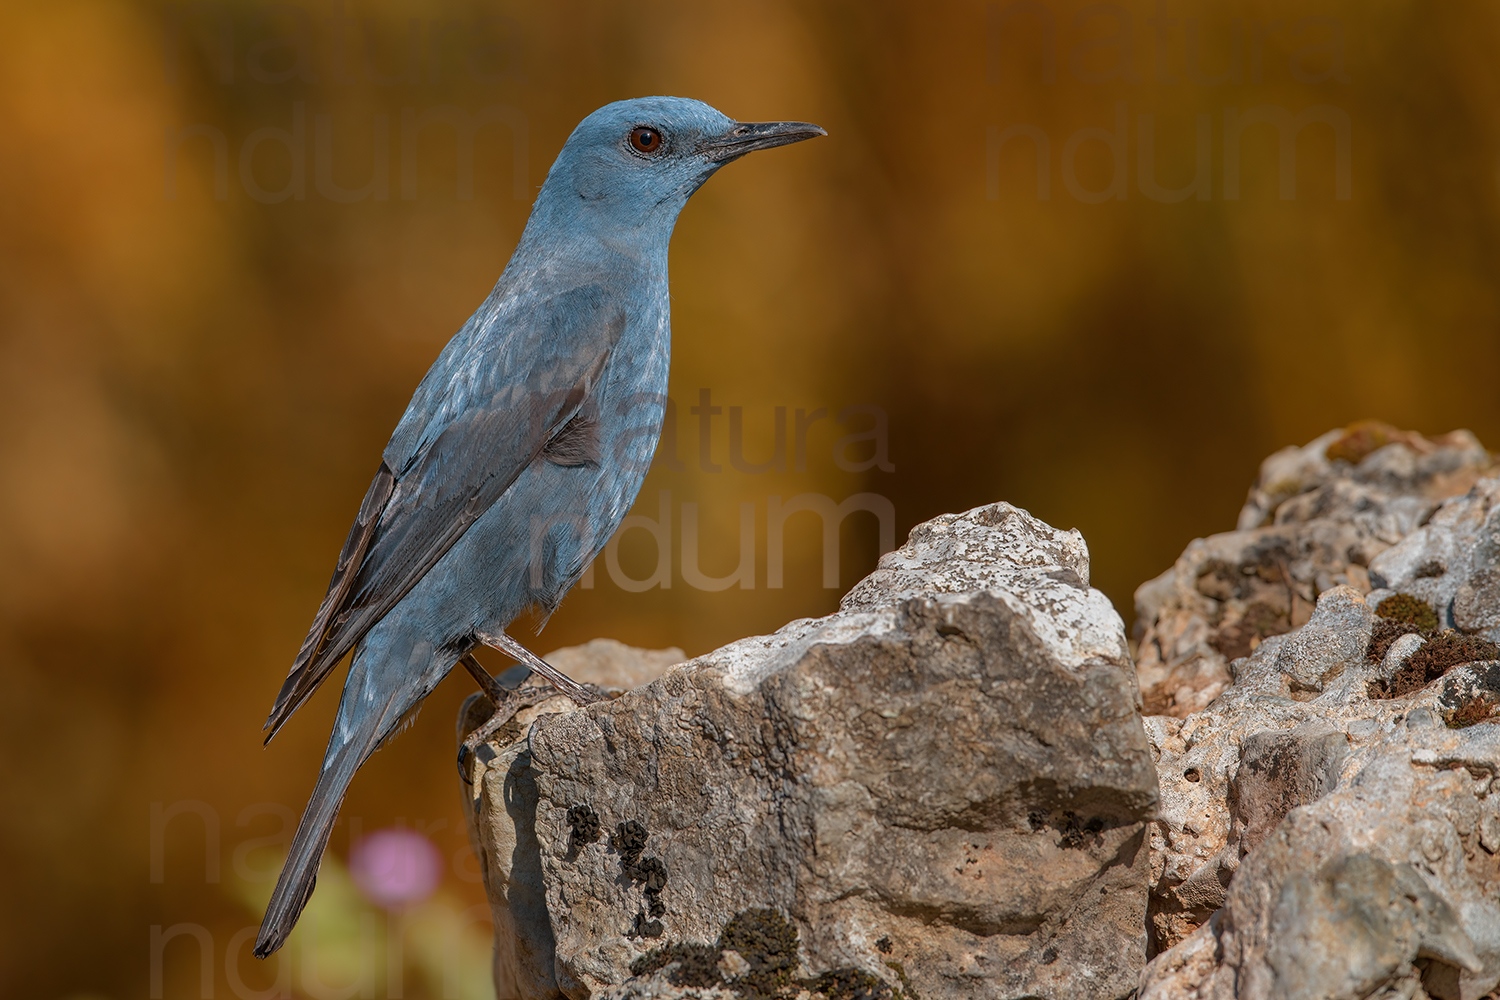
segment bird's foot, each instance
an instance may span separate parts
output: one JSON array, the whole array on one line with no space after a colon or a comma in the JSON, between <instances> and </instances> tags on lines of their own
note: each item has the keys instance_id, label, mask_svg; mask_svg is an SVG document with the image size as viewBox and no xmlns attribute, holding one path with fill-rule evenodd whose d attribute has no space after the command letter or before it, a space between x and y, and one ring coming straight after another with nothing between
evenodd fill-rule
<instances>
[{"instance_id":1,"label":"bird's foot","mask_svg":"<svg viewBox=\"0 0 1500 1000\"><path fill-rule=\"evenodd\" d=\"M488 719L465 738L460 747L457 759L458 770L465 784L473 784L470 774L472 761L479 748L510 721L521 710L541 703L556 695L550 687L536 686L510 691L496 684L500 697L498 701L493 700L494 710Z\"/></svg>"},{"instance_id":2,"label":"bird's foot","mask_svg":"<svg viewBox=\"0 0 1500 1000\"><path fill-rule=\"evenodd\" d=\"M459 660L475 680L494 708L490 717L465 738L460 748L457 763L460 774L466 784L472 783L470 777L471 763L478 749L522 710L541 703L553 697L560 691L582 705L603 699L604 692L592 685L581 685L512 642L525 656L513 655L529 668L533 669L532 660L546 668L535 671L552 681L552 685L534 685L512 689L504 686L470 653ZM568 687L553 680L552 673L561 678ZM510 646L495 646L509 653Z\"/></svg>"},{"instance_id":3,"label":"bird's foot","mask_svg":"<svg viewBox=\"0 0 1500 1000\"><path fill-rule=\"evenodd\" d=\"M505 633L501 632L492 636L481 633L477 637L480 642L515 659L546 679L560 691L582 706L601 700L604 695L591 685L587 686L579 683L538 657Z\"/></svg>"}]
</instances>

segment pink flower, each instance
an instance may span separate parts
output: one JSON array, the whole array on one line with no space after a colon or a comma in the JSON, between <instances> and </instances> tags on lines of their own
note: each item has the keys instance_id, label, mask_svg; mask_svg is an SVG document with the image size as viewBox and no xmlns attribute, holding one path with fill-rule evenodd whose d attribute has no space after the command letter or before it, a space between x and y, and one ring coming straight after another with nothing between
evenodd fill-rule
<instances>
[{"instance_id":1,"label":"pink flower","mask_svg":"<svg viewBox=\"0 0 1500 1000\"><path fill-rule=\"evenodd\" d=\"M351 850L349 865L352 878L363 893L373 902L388 909L395 909L423 901L434 892L442 878L443 861L440 852L428 838L415 831L398 827L376 831L360 839Z\"/></svg>"}]
</instances>

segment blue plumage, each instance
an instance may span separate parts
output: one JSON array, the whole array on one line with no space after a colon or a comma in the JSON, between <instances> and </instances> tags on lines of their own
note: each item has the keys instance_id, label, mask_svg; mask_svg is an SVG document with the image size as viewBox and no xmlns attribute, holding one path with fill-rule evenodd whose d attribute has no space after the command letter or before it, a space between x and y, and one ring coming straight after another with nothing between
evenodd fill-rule
<instances>
[{"instance_id":1,"label":"blue plumage","mask_svg":"<svg viewBox=\"0 0 1500 1000\"><path fill-rule=\"evenodd\" d=\"M341 554L330 587L267 722L268 740L351 650L353 658L320 776L266 913L254 953L264 958L282 945L306 902L340 803L356 769L477 643L506 645L505 629L528 608L554 609L619 525L640 489L661 431L668 380L670 341L667 254L674 223L690 195L723 164L745 153L825 134L805 122L738 124L702 102L659 96L611 104L591 114L574 130L548 173L515 253L490 295L441 352L398 423Z\"/></svg>"}]
</instances>

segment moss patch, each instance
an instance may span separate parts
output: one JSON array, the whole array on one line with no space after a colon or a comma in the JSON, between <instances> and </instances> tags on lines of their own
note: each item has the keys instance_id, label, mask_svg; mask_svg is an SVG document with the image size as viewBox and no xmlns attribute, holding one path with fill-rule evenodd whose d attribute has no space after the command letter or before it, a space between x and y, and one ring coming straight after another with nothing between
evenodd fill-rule
<instances>
[{"instance_id":1,"label":"moss patch","mask_svg":"<svg viewBox=\"0 0 1500 1000\"><path fill-rule=\"evenodd\" d=\"M1400 637L1410 634L1425 635L1422 631L1411 623L1386 619L1376 619L1370 642L1366 651L1366 660L1370 663L1379 663L1383 661L1391 645Z\"/></svg>"},{"instance_id":2,"label":"moss patch","mask_svg":"<svg viewBox=\"0 0 1500 1000\"><path fill-rule=\"evenodd\" d=\"M1424 683L1436 679L1454 667L1467 663L1500 658L1500 645L1476 636L1471 636L1451 630L1447 630L1433 637L1415 652L1407 661L1407 667L1421 670L1425 678Z\"/></svg>"},{"instance_id":3,"label":"moss patch","mask_svg":"<svg viewBox=\"0 0 1500 1000\"><path fill-rule=\"evenodd\" d=\"M676 943L655 949L636 959L630 966L631 974L638 976L647 975L668 968L667 980L675 986L707 987L724 985L718 965L720 954L719 948L707 945L690 943Z\"/></svg>"},{"instance_id":4,"label":"moss patch","mask_svg":"<svg viewBox=\"0 0 1500 1000\"><path fill-rule=\"evenodd\" d=\"M1401 697L1419 690L1457 666L1468 663L1500 658L1500 645L1477 637L1448 630L1429 638L1420 648L1409 657L1389 682L1371 682L1369 696L1377 698Z\"/></svg>"},{"instance_id":5,"label":"moss patch","mask_svg":"<svg viewBox=\"0 0 1500 1000\"><path fill-rule=\"evenodd\" d=\"M1415 596L1404 593L1398 593L1381 600L1375 611L1381 618L1398 622L1410 623L1423 632L1432 632L1438 628L1439 622L1437 615L1431 606Z\"/></svg>"},{"instance_id":6,"label":"moss patch","mask_svg":"<svg viewBox=\"0 0 1500 1000\"><path fill-rule=\"evenodd\" d=\"M1421 635L1426 641L1402 666L1393 678L1369 682L1368 697L1382 699L1402 696L1419 690L1460 663L1489 658L1485 648L1496 648L1493 644L1451 631L1435 633L1440 620L1431 606L1413 595L1398 593L1384 599L1376 607L1377 617L1366 652L1366 662L1378 663L1383 660L1394 642L1401 637L1410 634Z\"/></svg>"},{"instance_id":7,"label":"moss patch","mask_svg":"<svg viewBox=\"0 0 1500 1000\"><path fill-rule=\"evenodd\" d=\"M783 988L791 985L797 969L800 943L797 930L781 913L773 909L750 909L736 915L724 927L719 939L719 950L734 950L750 964L750 970L736 981L753 991L749 995L775 996Z\"/></svg>"},{"instance_id":8,"label":"moss patch","mask_svg":"<svg viewBox=\"0 0 1500 1000\"><path fill-rule=\"evenodd\" d=\"M898 961L885 961L886 966L896 974L901 985L901 989L897 991L893 1000L921 1000L910 980L903 964Z\"/></svg>"},{"instance_id":9,"label":"moss patch","mask_svg":"<svg viewBox=\"0 0 1500 1000\"><path fill-rule=\"evenodd\" d=\"M631 974L638 976L664 972L667 980L675 986L726 987L742 1000L789 1000L806 991L816 1000L919 1000L899 962L885 962L897 975L903 985L896 989L872 973L852 967L829 970L811 978L798 978L796 974L800 961L800 942L796 927L778 910L756 907L738 913L725 924L715 945L677 942L653 949L630 964ZM726 975L726 968L737 964L743 973ZM735 953L726 962L725 952ZM893 950L888 938L881 939Z\"/></svg>"},{"instance_id":10,"label":"moss patch","mask_svg":"<svg viewBox=\"0 0 1500 1000\"><path fill-rule=\"evenodd\" d=\"M1496 704L1482 695L1476 694L1464 700L1454 709L1444 715L1445 722L1449 728L1465 728L1491 719L1495 715Z\"/></svg>"},{"instance_id":11,"label":"moss patch","mask_svg":"<svg viewBox=\"0 0 1500 1000\"><path fill-rule=\"evenodd\" d=\"M874 975L852 968L845 968L823 973L809 984L811 990L821 993L830 1000L890 1000L893 994L889 985Z\"/></svg>"}]
</instances>

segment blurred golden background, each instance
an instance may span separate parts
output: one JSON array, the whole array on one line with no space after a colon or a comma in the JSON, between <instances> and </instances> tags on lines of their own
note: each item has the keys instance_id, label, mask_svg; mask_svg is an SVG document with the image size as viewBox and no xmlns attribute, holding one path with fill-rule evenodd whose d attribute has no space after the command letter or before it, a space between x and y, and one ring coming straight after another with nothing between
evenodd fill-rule
<instances>
[{"instance_id":1,"label":"blurred golden background","mask_svg":"<svg viewBox=\"0 0 1500 1000\"><path fill-rule=\"evenodd\" d=\"M550 161L578 119L611 99L660 93L697 97L742 120L793 118L824 124L830 138L752 157L723 171L686 208L673 247L675 440L652 471L635 513L668 524L664 564L650 531L635 529L532 644L539 652L600 636L691 653L835 608L838 595L875 564L883 510L898 542L915 522L1001 498L1087 536L1098 584L1130 622L1133 587L1166 567L1191 537L1228 528L1263 455L1364 416L1435 434L1462 426L1499 443L1500 9L1491 3L1158 0L1115 3L646 2L130 2L55 0L0 9L0 781L4 903L0 913L0 995L32 998L483 996L488 926L462 827L451 726L469 680L450 677L411 731L369 762L356 782L304 937L325 944L259 967L248 951L289 818L309 791L338 694L329 688L264 751L259 727L314 610L380 450L421 374L501 272ZM341 866L357 833L395 825L424 831L446 860L437 894L386 917L353 889ZM826 587L819 523L805 512L768 548L774 506L806 494L836 502L867 493L838 536L836 587ZM744 530L754 538L753 585L707 590L700 575L735 575ZM702 435L700 392L723 410ZM796 416L823 410L798 449Z\"/></svg>"}]
</instances>

